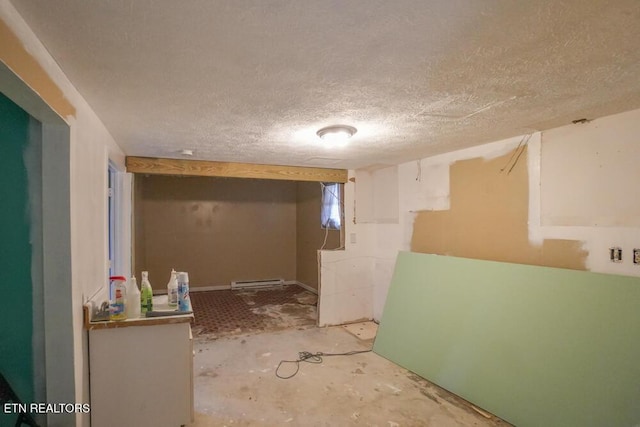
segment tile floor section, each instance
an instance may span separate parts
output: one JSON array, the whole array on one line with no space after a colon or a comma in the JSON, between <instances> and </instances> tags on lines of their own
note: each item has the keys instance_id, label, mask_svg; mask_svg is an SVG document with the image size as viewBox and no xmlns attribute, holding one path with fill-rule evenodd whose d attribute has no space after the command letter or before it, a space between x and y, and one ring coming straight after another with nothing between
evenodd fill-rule
<instances>
[{"instance_id":1,"label":"tile floor section","mask_svg":"<svg viewBox=\"0 0 640 427\"><path fill-rule=\"evenodd\" d=\"M195 336L213 339L233 335L286 329L295 327L299 328L312 327L316 325L317 314L316 305L318 296L297 285L284 285L265 289L243 290L223 290L215 291L191 292L190 296L195 318L193 329Z\"/></svg>"}]
</instances>

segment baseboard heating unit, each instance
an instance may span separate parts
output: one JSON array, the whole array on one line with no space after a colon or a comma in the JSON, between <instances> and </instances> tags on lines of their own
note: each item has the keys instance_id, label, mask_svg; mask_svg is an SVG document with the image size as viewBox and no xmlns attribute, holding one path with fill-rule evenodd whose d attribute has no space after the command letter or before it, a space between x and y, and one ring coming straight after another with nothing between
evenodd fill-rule
<instances>
[{"instance_id":1,"label":"baseboard heating unit","mask_svg":"<svg viewBox=\"0 0 640 427\"><path fill-rule=\"evenodd\" d=\"M236 281L231 281L231 290L242 289L254 289L265 288L284 285L284 279L268 279L264 280L258 280Z\"/></svg>"}]
</instances>

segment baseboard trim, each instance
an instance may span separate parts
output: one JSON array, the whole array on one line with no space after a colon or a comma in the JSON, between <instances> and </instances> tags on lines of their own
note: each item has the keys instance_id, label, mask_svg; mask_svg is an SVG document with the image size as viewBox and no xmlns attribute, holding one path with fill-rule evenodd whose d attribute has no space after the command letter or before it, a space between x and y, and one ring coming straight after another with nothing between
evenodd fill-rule
<instances>
[{"instance_id":1,"label":"baseboard trim","mask_svg":"<svg viewBox=\"0 0 640 427\"><path fill-rule=\"evenodd\" d=\"M207 291L230 290L232 285L219 285L217 286L191 286L189 290L192 294L194 292ZM294 280L283 281L285 285L290 285L295 284L315 294L319 294L318 293L317 289L298 281ZM161 290L158 294L163 293ZM155 289L153 293L156 293ZM164 292L166 295L166 290Z\"/></svg>"},{"instance_id":2,"label":"baseboard trim","mask_svg":"<svg viewBox=\"0 0 640 427\"><path fill-rule=\"evenodd\" d=\"M317 295L318 293L317 289L314 288L301 282L295 280L291 280L289 281L285 281L284 283L288 285L295 284Z\"/></svg>"},{"instance_id":3,"label":"baseboard trim","mask_svg":"<svg viewBox=\"0 0 640 427\"><path fill-rule=\"evenodd\" d=\"M220 285L216 286L206 286L190 287L189 292L194 293L192 292L208 291L229 290L231 289L231 285Z\"/></svg>"}]
</instances>

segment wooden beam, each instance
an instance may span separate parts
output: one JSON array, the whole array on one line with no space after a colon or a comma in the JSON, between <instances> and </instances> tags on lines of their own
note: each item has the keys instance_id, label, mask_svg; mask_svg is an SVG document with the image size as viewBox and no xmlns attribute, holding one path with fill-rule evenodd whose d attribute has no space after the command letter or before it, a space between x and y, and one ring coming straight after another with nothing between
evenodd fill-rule
<instances>
[{"instance_id":1,"label":"wooden beam","mask_svg":"<svg viewBox=\"0 0 640 427\"><path fill-rule=\"evenodd\" d=\"M227 177L283 180L342 183L348 182L347 169L335 169L304 167L224 162L159 158L136 157L127 156L126 161L127 172L135 173L169 175Z\"/></svg>"}]
</instances>

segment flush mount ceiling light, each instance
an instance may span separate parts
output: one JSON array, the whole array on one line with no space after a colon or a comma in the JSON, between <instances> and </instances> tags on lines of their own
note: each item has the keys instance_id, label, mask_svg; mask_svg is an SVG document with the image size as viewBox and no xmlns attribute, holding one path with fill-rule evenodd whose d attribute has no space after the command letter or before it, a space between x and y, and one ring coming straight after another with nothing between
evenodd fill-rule
<instances>
[{"instance_id":1,"label":"flush mount ceiling light","mask_svg":"<svg viewBox=\"0 0 640 427\"><path fill-rule=\"evenodd\" d=\"M337 142L345 142L358 131L355 127L344 125L333 125L331 126L325 127L317 131L317 135L324 141Z\"/></svg>"},{"instance_id":2,"label":"flush mount ceiling light","mask_svg":"<svg viewBox=\"0 0 640 427\"><path fill-rule=\"evenodd\" d=\"M193 156L193 150L189 149L181 149L179 153L184 156Z\"/></svg>"}]
</instances>

